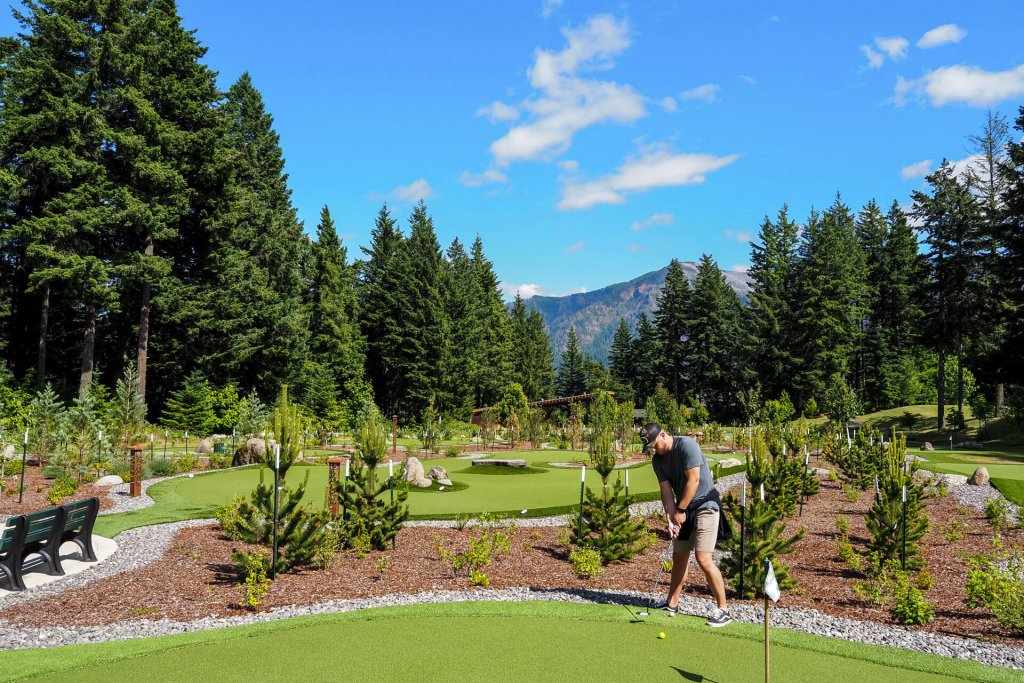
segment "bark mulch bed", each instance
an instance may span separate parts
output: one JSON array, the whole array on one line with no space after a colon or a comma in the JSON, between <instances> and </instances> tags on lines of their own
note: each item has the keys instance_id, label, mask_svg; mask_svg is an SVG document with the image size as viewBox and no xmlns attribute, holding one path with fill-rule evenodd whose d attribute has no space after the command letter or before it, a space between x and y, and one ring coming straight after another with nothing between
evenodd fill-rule
<instances>
[{"instance_id":1,"label":"bark mulch bed","mask_svg":"<svg viewBox=\"0 0 1024 683\"><path fill-rule=\"evenodd\" d=\"M56 596L0 611L0 618L22 626L107 624L126 620L164 618L182 620L240 614L238 580L230 554L234 544L212 525L180 530L161 559L144 568L98 581ZM468 576L456 576L439 557L438 542L455 551L465 548L472 529L405 528L398 537L396 549L371 553L362 559L349 552L340 554L329 569L300 571L283 575L274 582L260 609L319 602L438 590L470 590ZM800 582L797 590L784 594L779 606L808 607L833 615L894 625L888 611L859 602L850 587L862 577L835 557L836 516L847 516L851 543L862 549L867 536L863 520L871 495L865 491L856 502L849 502L836 483L822 481L821 492L808 500L801 517L789 520L789 531L805 526L807 533L794 554L780 559ZM936 605L936 621L921 628L930 632L990 640L1024 648L1024 638L1014 637L984 612L964 607L966 569L960 553L989 551L992 532L982 513L961 508L953 496L928 501L931 528L921 547L935 584L925 596ZM510 553L498 556L487 571L492 589L528 586L538 589L612 589L650 591L667 541L660 521L652 521L659 541L643 555L629 562L609 566L598 579L582 580L570 573L568 549L557 544L558 528L516 528ZM957 518L967 525L967 537L949 544L936 529ZM686 592L709 597L702 573L693 566ZM1006 542L1024 543L1024 531L1016 530L1003 535ZM658 592L664 596L668 578L662 579Z\"/></svg>"},{"instance_id":2,"label":"bark mulch bed","mask_svg":"<svg viewBox=\"0 0 1024 683\"><path fill-rule=\"evenodd\" d=\"M18 486L20 482L20 474L4 476L5 487L0 497L0 517L13 516L52 507L55 507L46 497L53 480L44 478L39 467L30 463L25 469L24 488L21 505L18 501ZM58 505L95 496L100 499L100 511L113 507L114 503L107 488L94 486L90 483L83 483L73 495L59 500Z\"/></svg>"}]
</instances>

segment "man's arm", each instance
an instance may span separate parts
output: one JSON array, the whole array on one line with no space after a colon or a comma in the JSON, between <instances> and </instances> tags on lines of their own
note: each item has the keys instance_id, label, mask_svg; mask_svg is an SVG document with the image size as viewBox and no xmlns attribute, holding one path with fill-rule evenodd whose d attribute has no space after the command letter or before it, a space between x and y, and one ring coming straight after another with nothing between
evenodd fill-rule
<instances>
[{"instance_id":1,"label":"man's arm","mask_svg":"<svg viewBox=\"0 0 1024 683\"><path fill-rule=\"evenodd\" d=\"M684 471L685 481L682 496L678 503L678 507L685 511L688 507L694 496L699 485L700 471L700 467L692 467Z\"/></svg>"},{"instance_id":2,"label":"man's arm","mask_svg":"<svg viewBox=\"0 0 1024 683\"><path fill-rule=\"evenodd\" d=\"M661 498L666 515L669 529L669 534L671 538L676 538L680 527L684 521L682 512L678 510L675 504L674 493L668 480L660 482Z\"/></svg>"}]
</instances>

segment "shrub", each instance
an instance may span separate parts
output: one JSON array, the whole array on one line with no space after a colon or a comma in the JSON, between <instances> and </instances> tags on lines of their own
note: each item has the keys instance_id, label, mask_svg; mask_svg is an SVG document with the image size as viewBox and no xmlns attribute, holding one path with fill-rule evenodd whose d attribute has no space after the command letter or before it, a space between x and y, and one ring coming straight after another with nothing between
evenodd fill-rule
<instances>
[{"instance_id":1,"label":"shrub","mask_svg":"<svg viewBox=\"0 0 1024 683\"><path fill-rule=\"evenodd\" d=\"M990 554L980 554L969 557L967 563L969 571L966 583L967 598L964 602L970 607L985 607L1000 624L1007 628L1015 635L1024 635L1024 553L1018 545L1009 549L1002 549Z\"/></svg>"},{"instance_id":2,"label":"shrub","mask_svg":"<svg viewBox=\"0 0 1024 683\"><path fill-rule=\"evenodd\" d=\"M457 457L461 454L461 450L457 447L452 446L446 449L444 453L446 457L452 458L453 457Z\"/></svg>"},{"instance_id":3,"label":"shrub","mask_svg":"<svg viewBox=\"0 0 1024 683\"><path fill-rule=\"evenodd\" d=\"M231 553L243 581L238 584L241 594L240 607L255 611L260 606L262 599L268 595L270 582L267 576L269 564L269 559L266 553L262 551L247 553L236 550Z\"/></svg>"},{"instance_id":4,"label":"shrub","mask_svg":"<svg viewBox=\"0 0 1024 683\"><path fill-rule=\"evenodd\" d=\"M49 461L42 469L42 478L52 480L57 479L64 475L66 471L64 465L55 458Z\"/></svg>"},{"instance_id":5,"label":"shrub","mask_svg":"<svg viewBox=\"0 0 1024 683\"><path fill-rule=\"evenodd\" d=\"M505 527L499 525L496 518L490 515L482 514L474 527L476 533L475 537L470 539L467 549L458 553L451 552L444 545L443 539L437 537L435 541L436 549L441 560L448 563L456 577L463 569L468 569L472 585L484 586L489 585L489 580L483 571L483 567L489 566L497 555L508 553L511 549L511 539L515 531L515 524Z\"/></svg>"},{"instance_id":6,"label":"shrub","mask_svg":"<svg viewBox=\"0 0 1024 683\"><path fill-rule=\"evenodd\" d=\"M165 477L172 476L176 473L174 462L169 459L155 459L146 464L146 468L150 477Z\"/></svg>"},{"instance_id":7,"label":"shrub","mask_svg":"<svg viewBox=\"0 0 1024 683\"><path fill-rule=\"evenodd\" d=\"M20 475L23 467L22 462L19 458L15 460L10 460L3 463L3 471L5 476Z\"/></svg>"},{"instance_id":8,"label":"shrub","mask_svg":"<svg viewBox=\"0 0 1024 683\"><path fill-rule=\"evenodd\" d=\"M710 444L720 442L724 440L724 431L721 425L715 423L711 423L704 426L704 443Z\"/></svg>"},{"instance_id":9,"label":"shrub","mask_svg":"<svg viewBox=\"0 0 1024 683\"><path fill-rule=\"evenodd\" d=\"M572 543L573 530L568 526L563 526L558 529L556 543L561 547L567 547Z\"/></svg>"},{"instance_id":10,"label":"shrub","mask_svg":"<svg viewBox=\"0 0 1024 683\"><path fill-rule=\"evenodd\" d=\"M933 620L935 616L935 607L925 599L919 589L910 583L905 573L898 572L893 583L893 606L891 610L892 616L900 623L904 625L923 625Z\"/></svg>"},{"instance_id":11,"label":"shrub","mask_svg":"<svg viewBox=\"0 0 1024 683\"><path fill-rule=\"evenodd\" d=\"M233 457L231 453L218 453L214 452L209 454L208 462L209 464L209 469L224 469L231 466Z\"/></svg>"},{"instance_id":12,"label":"shrub","mask_svg":"<svg viewBox=\"0 0 1024 683\"><path fill-rule=\"evenodd\" d=\"M923 482L915 482L914 475L917 469L917 461L906 462L905 438L900 435L887 444L878 475L878 490L867 514L866 525L871 537L866 545L870 555L875 557L873 564L882 564L902 559L907 568L914 569L924 565L917 545L927 532L929 521L924 507L925 491ZM905 492L906 502L902 501Z\"/></svg>"},{"instance_id":13,"label":"shrub","mask_svg":"<svg viewBox=\"0 0 1024 683\"><path fill-rule=\"evenodd\" d=\"M198 456L191 453L180 455L177 461L177 471L183 473L188 473L198 468L199 460Z\"/></svg>"},{"instance_id":14,"label":"shrub","mask_svg":"<svg viewBox=\"0 0 1024 683\"><path fill-rule=\"evenodd\" d=\"M836 548L837 556L851 569L855 571L861 571L863 567L863 559L854 549L847 536L843 533L836 542Z\"/></svg>"},{"instance_id":15,"label":"shrub","mask_svg":"<svg viewBox=\"0 0 1024 683\"><path fill-rule=\"evenodd\" d=\"M838 532L843 535L847 535L849 528L849 522L848 518L844 515L840 515L842 514L836 516L835 522L835 526Z\"/></svg>"},{"instance_id":16,"label":"shrub","mask_svg":"<svg viewBox=\"0 0 1024 683\"><path fill-rule=\"evenodd\" d=\"M1008 502L1001 498L990 498L986 503L984 507L984 511L989 521L997 530L1004 531L1008 529L1011 525L1010 510Z\"/></svg>"},{"instance_id":17,"label":"shrub","mask_svg":"<svg viewBox=\"0 0 1024 683\"><path fill-rule=\"evenodd\" d=\"M470 573L470 581L473 586L485 587L489 586L490 582L488 575L479 569L473 568Z\"/></svg>"},{"instance_id":18,"label":"shrub","mask_svg":"<svg viewBox=\"0 0 1024 683\"><path fill-rule=\"evenodd\" d=\"M966 534L967 526L961 519L954 518L947 524L938 526L939 534L948 542L952 542L962 540Z\"/></svg>"},{"instance_id":19,"label":"shrub","mask_svg":"<svg viewBox=\"0 0 1024 683\"><path fill-rule=\"evenodd\" d=\"M70 477L63 477L58 479L51 485L47 495L47 499L51 504L56 505L58 501L69 496L73 495L77 492L78 486L77 481Z\"/></svg>"},{"instance_id":20,"label":"shrub","mask_svg":"<svg viewBox=\"0 0 1024 683\"><path fill-rule=\"evenodd\" d=\"M929 591L934 584L934 579L931 574L927 569L922 569L915 577L915 584L923 591Z\"/></svg>"},{"instance_id":21,"label":"shrub","mask_svg":"<svg viewBox=\"0 0 1024 683\"><path fill-rule=\"evenodd\" d=\"M573 573L580 578L587 579L595 578L602 573L603 567L600 554L595 550L584 547L575 548L570 552L569 559Z\"/></svg>"}]
</instances>

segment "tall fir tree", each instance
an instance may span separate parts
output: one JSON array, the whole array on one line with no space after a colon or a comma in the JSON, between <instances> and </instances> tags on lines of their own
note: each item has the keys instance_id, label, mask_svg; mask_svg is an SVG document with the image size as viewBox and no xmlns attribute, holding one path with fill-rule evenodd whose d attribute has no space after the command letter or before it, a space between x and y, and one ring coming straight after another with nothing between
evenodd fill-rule
<instances>
[{"instance_id":1,"label":"tall fir tree","mask_svg":"<svg viewBox=\"0 0 1024 683\"><path fill-rule=\"evenodd\" d=\"M691 294L690 284L678 260L673 258L666 273L665 284L657 300L657 307L653 314L661 358L661 376L666 386L678 403L689 390L685 367L685 362L689 347L687 342L690 332L689 310Z\"/></svg>"},{"instance_id":2,"label":"tall fir tree","mask_svg":"<svg viewBox=\"0 0 1024 683\"><path fill-rule=\"evenodd\" d=\"M636 337L633 343L633 350L634 372L632 384L635 399L637 404L642 404L655 392L655 387L663 382L662 370L661 347L656 329L654 325L645 313L641 313L636 324Z\"/></svg>"},{"instance_id":3,"label":"tall fir tree","mask_svg":"<svg viewBox=\"0 0 1024 683\"><path fill-rule=\"evenodd\" d=\"M587 380L584 364L584 357L580 349L575 326L570 326L564 349L561 355L561 361L556 376L556 390L559 396L566 397L579 395L587 392Z\"/></svg>"},{"instance_id":4,"label":"tall fir tree","mask_svg":"<svg viewBox=\"0 0 1024 683\"><path fill-rule=\"evenodd\" d=\"M504 303L499 281L494 271L492 262L485 256L481 237L477 234L471 249L471 257L475 269L480 295L476 313L481 323L480 334L476 347L478 360L476 377L471 379L474 385L477 407L491 405L497 400L502 389L507 383L512 371L511 361L508 311Z\"/></svg>"},{"instance_id":5,"label":"tall fir tree","mask_svg":"<svg viewBox=\"0 0 1024 683\"><path fill-rule=\"evenodd\" d=\"M1008 382L1024 385L1024 359L1018 350L1024 347L1024 143L1012 141L1007 144L1007 160L1001 167L1001 174L1005 183L1001 196L1004 207L1004 214L1001 226L1001 235L1004 248L1004 256L1000 261L999 274L1002 285L1008 293L1005 309L1010 323L1001 346L1001 355L1004 359L1005 375ZM1021 106L1015 121L1015 130L1024 134L1024 106Z\"/></svg>"},{"instance_id":6,"label":"tall fir tree","mask_svg":"<svg viewBox=\"0 0 1024 683\"><path fill-rule=\"evenodd\" d=\"M443 266L442 298L445 311L445 333L442 339L441 360L439 370L440 394L445 412L465 420L473 407L473 388L468 379L478 374L476 364L479 359L473 351L480 324L474 309L479 297L479 284L474 275L473 263L461 242L456 237L448 248Z\"/></svg>"},{"instance_id":7,"label":"tall fir tree","mask_svg":"<svg viewBox=\"0 0 1024 683\"><path fill-rule=\"evenodd\" d=\"M865 279L864 315L861 321L861 343L856 352L851 384L855 387L859 395L865 398L864 407L868 410L875 410L881 407L878 402L882 395L882 366L890 353L887 347L888 340L880 317L883 291L889 274L886 267L886 251L888 247L888 224L878 204L872 199L859 213L855 224L857 237L865 258Z\"/></svg>"},{"instance_id":8,"label":"tall fir tree","mask_svg":"<svg viewBox=\"0 0 1024 683\"><path fill-rule=\"evenodd\" d=\"M795 347L796 335L794 315L794 288L798 258L797 252L798 226L788 217L788 206L782 206L774 222L766 216L761 226L757 242L751 243L751 265L748 273L750 280L749 307L745 310L746 332L748 339L751 366L767 397L776 397L791 386L792 379L798 371L798 358Z\"/></svg>"},{"instance_id":9,"label":"tall fir tree","mask_svg":"<svg viewBox=\"0 0 1024 683\"><path fill-rule=\"evenodd\" d=\"M530 351L529 362L529 387L528 398L534 401L555 397L555 371L549 336L542 314L536 309L531 309L527 319L527 345Z\"/></svg>"},{"instance_id":10,"label":"tall fir tree","mask_svg":"<svg viewBox=\"0 0 1024 683\"><path fill-rule=\"evenodd\" d=\"M968 184L960 179L952 165L944 161L940 168L926 178L931 192L917 191L913 193L914 206L913 213L925 235L929 249L928 254L931 288L929 293L930 333L939 356L937 383L939 411L938 416L938 429L944 429L946 400L951 396L962 413L964 401L962 375L966 339L979 320L978 302L983 294L978 275L980 263L980 210ZM957 387L945 387L945 365L950 354L957 363Z\"/></svg>"},{"instance_id":11,"label":"tall fir tree","mask_svg":"<svg viewBox=\"0 0 1024 683\"><path fill-rule=\"evenodd\" d=\"M745 383L742 376L742 358L740 345L742 304L737 294L727 283L716 262L709 255L703 254L699 263L687 315L691 328L688 357L688 374L695 394L717 417L726 414L734 407L738 391Z\"/></svg>"},{"instance_id":12,"label":"tall fir tree","mask_svg":"<svg viewBox=\"0 0 1024 683\"><path fill-rule=\"evenodd\" d=\"M631 395L633 391L633 382L635 371L634 346L634 339L624 317L620 317L619 324L616 329L609 353L609 369L611 377L619 390L619 398L626 398L622 395L622 389L628 389L627 394Z\"/></svg>"},{"instance_id":13,"label":"tall fir tree","mask_svg":"<svg viewBox=\"0 0 1024 683\"><path fill-rule=\"evenodd\" d=\"M402 286L402 275L396 266L405 247L405 239L397 223L391 216L387 205L383 205L377 215L371 233L370 247L361 247L366 259L361 263L359 294L360 323L364 337L367 341L366 360L367 377L371 384L376 402L386 417L395 413L400 392L396 343L401 314L399 296Z\"/></svg>"}]
</instances>

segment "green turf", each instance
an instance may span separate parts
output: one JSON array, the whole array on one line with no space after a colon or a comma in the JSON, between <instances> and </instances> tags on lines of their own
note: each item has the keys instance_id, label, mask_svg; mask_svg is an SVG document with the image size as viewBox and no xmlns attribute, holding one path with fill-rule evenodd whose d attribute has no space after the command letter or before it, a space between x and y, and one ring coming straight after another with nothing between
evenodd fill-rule
<instances>
[{"instance_id":1,"label":"green turf","mask_svg":"<svg viewBox=\"0 0 1024 683\"><path fill-rule=\"evenodd\" d=\"M12 681L84 681L139 680L218 682L244 680L277 681L313 680L442 682L459 681L673 681L738 682L763 680L763 628L738 623L721 630L709 630L699 618L681 617L671 620L658 611L643 623L621 606L537 602L511 603L478 602L375 609L158 638L0 653L0 679ZM796 683L894 681L917 683L948 681L1019 682L1021 672L909 651L869 646L773 628L771 656L773 679Z\"/></svg>"},{"instance_id":2,"label":"green turf","mask_svg":"<svg viewBox=\"0 0 1024 683\"><path fill-rule=\"evenodd\" d=\"M1024 482L1020 479L992 478L991 481L992 485L996 487L1005 498L1019 506L1024 506Z\"/></svg>"},{"instance_id":3,"label":"green turf","mask_svg":"<svg viewBox=\"0 0 1024 683\"><path fill-rule=\"evenodd\" d=\"M530 517L568 512L578 505L580 474L579 468L551 467L549 462L565 462L586 457L582 452L544 450L507 452L482 456L526 459L529 465L525 471L498 466L473 466L470 460L445 458L422 460L426 470L435 465L445 467L456 486L439 492L437 484L429 490L410 488L408 501L412 518L452 518L461 513L493 512L519 515L525 509ZM157 505L132 512L101 516L97 521L95 532L100 535L110 537L128 528L179 520L211 517L216 509L234 496L248 494L258 483L260 469L269 478L269 470L254 466L199 474L192 478L177 478L156 484L148 489ZM298 464L289 471L289 485L298 485L309 472L306 499L310 507L322 507L326 498L327 466ZM650 464L642 463L629 468L631 498L635 500L655 500L658 496L657 483ZM595 471L587 469L587 485L597 487L601 482ZM613 477L624 476L624 470L617 470ZM384 466L380 471L385 477L388 470ZM402 465L396 462L396 473Z\"/></svg>"}]
</instances>

